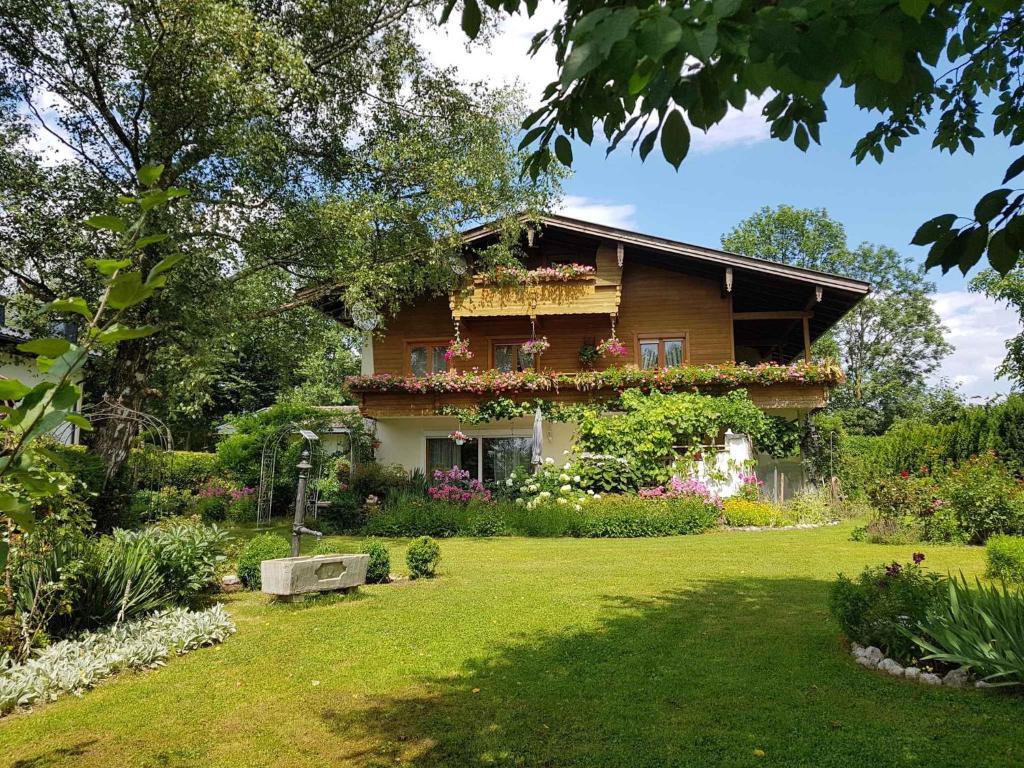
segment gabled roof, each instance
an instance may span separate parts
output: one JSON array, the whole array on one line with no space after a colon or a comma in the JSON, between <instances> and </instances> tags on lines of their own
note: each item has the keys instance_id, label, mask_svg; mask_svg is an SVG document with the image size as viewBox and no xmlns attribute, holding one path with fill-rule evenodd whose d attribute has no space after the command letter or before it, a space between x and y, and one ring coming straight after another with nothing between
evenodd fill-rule
<instances>
[{"instance_id":1,"label":"gabled roof","mask_svg":"<svg viewBox=\"0 0 1024 768\"><path fill-rule=\"evenodd\" d=\"M871 291L871 283L826 272L796 267L768 260L658 237L556 214L544 214L538 218L542 226L560 229L597 239L620 242L625 245L655 251L689 260L759 272L826 288L831 288L864 296ZM495 234L489 225L482 225L464 232L464 241L468 244Z\"/></svg>"}]
</instances>

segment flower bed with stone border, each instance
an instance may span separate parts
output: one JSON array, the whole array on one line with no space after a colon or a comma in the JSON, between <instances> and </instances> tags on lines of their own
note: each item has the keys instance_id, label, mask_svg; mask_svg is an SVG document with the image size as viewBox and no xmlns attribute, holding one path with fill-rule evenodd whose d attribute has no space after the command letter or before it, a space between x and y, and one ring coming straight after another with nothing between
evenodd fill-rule
<instances>
[{"instance_id":1,"label":"flower bed with stone border","mask_svg":"<svg viewBox=\"0 0 1024 768\"><path fill-rule=\"evenodd\" d=\"M900 677L923 684L956 688L974 687L979 688L987 688L992 686L981 680L975 680L966 667L955 668L941 676L913 666L904 666L895 660L886 657L880 649L874 646L863 646L856 643L851 643L851 652L858 664L870 669L876 669L895 677Z\"/></svg>"}]
</instances>

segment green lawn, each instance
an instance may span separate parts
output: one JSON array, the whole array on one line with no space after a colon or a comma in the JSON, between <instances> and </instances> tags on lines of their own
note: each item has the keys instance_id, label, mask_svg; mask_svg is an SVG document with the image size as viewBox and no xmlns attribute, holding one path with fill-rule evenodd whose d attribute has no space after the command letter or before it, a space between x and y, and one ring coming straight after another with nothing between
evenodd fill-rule
<instances>
[{"instance_id":1,"label":"green lawn","mask_svg":"<svg viewBox=\"0 0 1024 768\"><path fill-rule=\"evenodd\" d=\"M176 659L163 669L119 677L78 699L67 699L0 721L0 762L15 766L541 766L835 766L845 768L897 766L1019 766L1024 764L1024 697L998 693L927 688L856 667L825 608L826 584L836 571L894 558L908 560L913 549L851 543L845 526L807 531L711 534L681 538L634 540L451 540L443 542L442 576L433 581L366 587L357 597L297 606L268 605L262 596L248 593L227 600L239 632L223 646ZM984 553L974 548L920 546L932 568L981 572ZM392 556L403 567L403 546L395 541Z\"/></svg>"}]
</instances>

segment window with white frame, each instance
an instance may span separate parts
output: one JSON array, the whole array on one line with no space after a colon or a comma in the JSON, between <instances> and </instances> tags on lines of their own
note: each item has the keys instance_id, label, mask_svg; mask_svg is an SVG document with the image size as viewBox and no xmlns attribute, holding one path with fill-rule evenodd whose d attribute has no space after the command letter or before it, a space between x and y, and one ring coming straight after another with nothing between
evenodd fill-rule
<instances>
[{"instance_id":1,"label":"window with white frame","mask_svg":"<svg viewBox=\"0 0 1024 768\"><path fill-rule=\"evenodd\" d=\"M533 442L531 437L508 435L497 436L472 437L461 446L449 437L427 437L426 442L426 462L428 479L432 479L434 471L451 469L455 466L470 471L472 477L485 482L503 482L517 469L530 469Z\"/></svg>"}]
</instances>

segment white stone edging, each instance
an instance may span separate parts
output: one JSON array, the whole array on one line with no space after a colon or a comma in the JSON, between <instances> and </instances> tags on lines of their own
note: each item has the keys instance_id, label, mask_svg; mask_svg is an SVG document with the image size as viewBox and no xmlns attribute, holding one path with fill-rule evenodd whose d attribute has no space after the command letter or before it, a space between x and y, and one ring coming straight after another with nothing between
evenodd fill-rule
<instances>
[{"instance_id":1,"label":"white stone edging","mask_svg":"<svg viewBox=\"0 0 1024 768\"><path fill-rule=\"evenodd\" d=\"M968 668L962 667L949 671L943 676L923 671L913 666L904 667L893 659L885 657L879 648L872 646L865 647L851 642L851 652L858 664L870 669L876 669L896 677L901 677L928 685L942 685L953 688L964 688L972 685L976 688L988 688L992 685L982 680L974 680Z\"/></svg>"}]
</instances>

